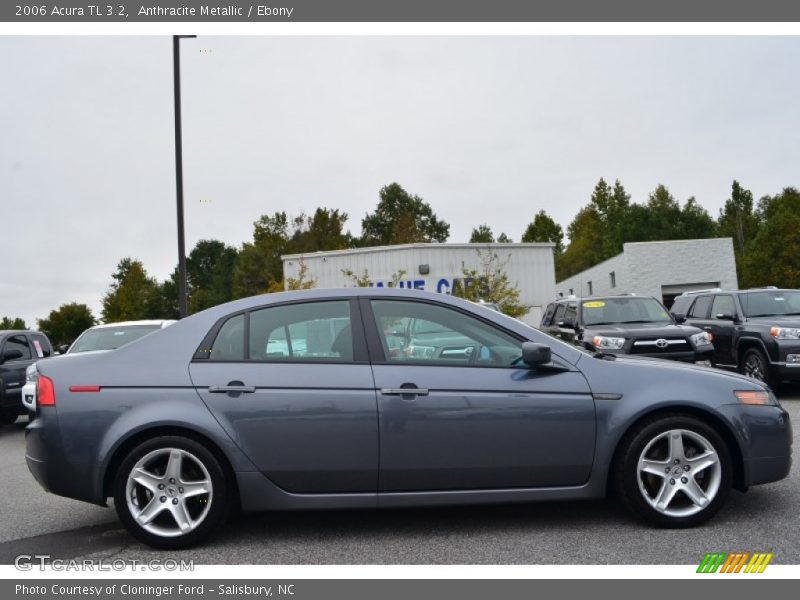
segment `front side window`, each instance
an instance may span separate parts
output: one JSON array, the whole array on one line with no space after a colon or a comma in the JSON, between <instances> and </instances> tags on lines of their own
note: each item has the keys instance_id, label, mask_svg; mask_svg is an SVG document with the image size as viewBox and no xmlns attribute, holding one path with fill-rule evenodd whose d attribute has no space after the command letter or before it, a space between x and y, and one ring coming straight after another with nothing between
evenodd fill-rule
<instances>
[{"instance_id":1,"label":"front side window","mask_svg":"<svg viewBox=\"0 0 800 600\"><path fill-rule=\"evenodd\" d=\"M24 335L15 335L7 338L3 347L3 352L14 350L18 350L22 352L22 356L13 360L30 360L32 357L31 351L26 338Z\"/></svg>"},{"instance_id":2,"label":"front side window","mask_svg":"<svg viewBox=\"0 0 800 600\"><path fill-rule=\"evenodd\" d=\"M384 353L388 362L395 363L412 362L422 364L510 367L519 363L521 355L521 342L509 334L480 320L453 309L425 303L390 300L373 300L371 303Z\"/></svg>"},{"instance_id":3,"label":"front side window","mask_svg":"<svg viewBox=\"0 0 800 600\"><path fill-rule=\"evenodd\" d=\"M313 302L272 307L254 311L250 314L249 337L249 356L250 360L289 361L352 362L354 358L350 304L348 300L338 301Z\"/></svg>"},{"instance_id":4,"label":"front side window","mask_svg":"<svg viewBox=\"0 0 800 600\"><path fill-rule=\"evenodd\" d=\"M52 348L49 342L45 336L37 334L31 335L31 342L33 346L35 357L44 358L51 356L52 352Z\"/></svg>"}]
</instances>

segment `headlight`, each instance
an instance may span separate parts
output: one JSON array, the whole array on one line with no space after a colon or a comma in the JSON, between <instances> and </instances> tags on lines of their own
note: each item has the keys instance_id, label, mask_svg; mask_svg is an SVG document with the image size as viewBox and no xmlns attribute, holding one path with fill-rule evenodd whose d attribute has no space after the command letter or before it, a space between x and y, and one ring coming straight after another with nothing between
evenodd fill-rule
<instances>
[{"instance_id":1,"label":"headlight","mask_svg":"<svg viewBox=\"0 0 800 600\"><path fill-rule=\"evenodd\" d=\"M739 390L734 392L735 397L743 404L756 405L777 405L778 403L776 398L771 392L764 390L759 391L747 390Z\"/></svg>"},{"instance_id":2,"label":"headlight","mask_svg":"<svg viewBox=\"0 0 800 600\"><path fill-rule=\"evenodd\" d=\"M800 339L800 328L772 327L770 331L771 336L777 339Z\"/></svg>"},{"instance_id":3,"label":"headlight","mask_svg":"<svg viewBox=\"0 0 800 600\"><path fill-rule=\"evenodd\" d=\"M706 345L711 344L713 340L713 336L708 332L702 332L692 335L690 338L691 342L696 346Z\"/></svg>"},{"instance_id":4,"label":"headlight","mask_svg":"<svg viewBox=\"0 0 800 600\"><path fill-rule=\"evenodd\" d=\"M592 340L592 344L599 349L621 349L625 342L625 338L611 337L599 336L595 336Z\"/></svg>"}]
</instances>

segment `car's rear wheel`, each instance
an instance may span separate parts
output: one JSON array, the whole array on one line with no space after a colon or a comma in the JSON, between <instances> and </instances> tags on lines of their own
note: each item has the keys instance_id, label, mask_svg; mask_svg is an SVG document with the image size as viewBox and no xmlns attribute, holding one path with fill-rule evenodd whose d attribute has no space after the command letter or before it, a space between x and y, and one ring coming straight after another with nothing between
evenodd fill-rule
<instances>
[{"instance_id":1,"label":"car's rear wheel","mask_svg":"<svg viewBox=\"0 0 800 600\"><path fill-rule=\"evenodd\" d=\"M162 549L175 549L188 547L203 541L219 527L228 515L230 504L230 493L225 471L220 462L205 446L192 439L176 436L163 436L148 440L135 447L123 460L117 473L114 490L115 506L120 519L129 531L139 540L151 546Z\"/></svg>"},{"instance_id":2,"label":"car's rear wheel","mask_svg":"<svg viewBox=\"0 0 800 600\"><path fill-rule=\"evenodd\" d=\"M631 513L642 520L662 527L690 527L706 522L719 510L730 492L733 471L730 453L724 440L712 427L697 418L686 415L665 415L642 423L624 439L620 455L614 467L615 484L620 497Z\"/></svg>"}]
</instances>

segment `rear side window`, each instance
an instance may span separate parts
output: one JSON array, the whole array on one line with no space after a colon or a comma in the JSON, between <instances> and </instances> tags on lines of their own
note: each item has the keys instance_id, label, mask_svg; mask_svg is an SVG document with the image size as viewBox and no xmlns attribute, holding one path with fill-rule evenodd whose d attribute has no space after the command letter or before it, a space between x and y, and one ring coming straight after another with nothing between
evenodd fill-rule
<instances>
[{"instance_id":1,"label":"rear side window","mask_svg":"<svg viewBox=\"0 0 800 600\"><path fill-rule=\"evenodd\" d=\"M313 302L272 307L250 313L249 341L249 358L252 360L316 362L350 362L354 360L353 342L349 300L335 301Z\"/></svg>"},{"instance_id":2,"label":"rear side window","mask_svg":"<svg viewBox=\"0 0 800 600\"><path fill-rule=\"evenodd\" d=\"M563 318L566 308L566 303L561 303L563 304L559 304L556 310L554 319L554 323L556 324L561 321L563 320Z\"/></svg>"},{"instance_id":3,"label":"rear side window","mask_svg":"<svg viewBox=\"0 0 800 600\"><path fill-rule=\"evenodd\" d=\"M689 308L694 297L690 296L680 296L675 298L674 302L670 310L675 314L680 315L686 316L688 312Z\"/></svg>"},{"instance_id":4,"label":"rear side window","mask_svg":"<svg viewBox=\"0 0 800 600\"><path fill-rule=\"evenodd\" d=\"M244 360L244 332L245 314L239 314L228 319L220 329L212 346L209 356L209 360Z\"/></svg>"},{"instance_id":5,"label":"rear side window","mask_svg":"<svg viewBox=\"0 0 800 600\"><path fill-rule=\"evenodd\" d=\"M555 303L551 303L548 307L543 317L541 322L541 326L545 327L550 325L553 315L554 315L556 306Z\"/></svg>"},{"instance_id":6,"label":"rear side window","mask_svg":"<svg viewBox=\"0 0 800 600\"><path fill-rule=\"evenodd\" d=\"M715 319L717 315L724 314L736 316L736 310L733 297L729 295L719 295L714 298L711 315Z\"/></svg>"},{"instance_id":7,"label":"rear side window","mask_svg":"<svg viewBox=\"0 0 800 600\"><path fill-rule=\"evenodd\" d=\"M703 319L707 318L712 301L712 296L699 296L691 310L689 317Z\"/></svg>"},{"instance_id":8,"label":"rear side window","mask_svg":"<svg viewBox=\"0 0 800 600\"><path fill-rule=\"evenodd\" d=\"M25 335L12 335L7 338L3 347L3 352L10 350L18 350L23 353L20 358L14 360L29 360L33 357Z\"/></svg>"}]
</instances>

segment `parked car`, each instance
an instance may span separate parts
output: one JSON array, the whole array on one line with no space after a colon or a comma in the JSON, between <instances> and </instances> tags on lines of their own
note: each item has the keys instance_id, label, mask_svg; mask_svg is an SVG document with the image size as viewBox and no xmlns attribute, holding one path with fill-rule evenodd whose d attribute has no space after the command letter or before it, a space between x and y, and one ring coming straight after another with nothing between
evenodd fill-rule
<instances>
[{"instance_id":1,"label":"parked car","mask_svg":"<svg viewBox=\"0 0 800 600\"><path fill-rule=\"evenodd\" d=\"M25 408L22 403L22 392L26 379L26 369L40 358L45 358L53 355L53 349L47 336L38 331L2 330L0 334L0 424L11 424L15 422L20 414L25 414Z\"/></svg>"},{"instance_id":2,"label":"parked car","mask_svg":"<svg viewBox=\"0 0 800 600\"><path fill-rule=\"evenodd\" d=\"M116 349L141 337L176 322L175 320L140 320L97 325L87 329L70 345L59 346L57 354L72 354L85 352L106 351ZM22 406L29 411L34 411L36 403L36 370L31 362L25 374L24 385L22 389Z\"/></svg>"},{"instance_id":3,"label":"parked car","mask_svg":"<svg viewBox=\"0 0 800 600\"><path fill-rule=\"evenodd\" d=\"M662 304L654 298L629 295L559 299L548 306L542 319L541 329L569 343L610 354L626 354L693 362L706 360L713 352L712 335L698 328L679 324Z\"/></svg>"},{"instance_id":4,"label":"parked car","mask_svg":"<svg viewBox=\"0 0 800 600\"><path fill-rule=\"evenodd\" d=\"M685 527L705 522L721 508L730 491L782 479L790 470L792 433L788 415L765 385L740 375L667 361L609 356L564 343L516 320L458 298L421 291L367 288L283 292L239 300L203 311L112 352L74 354L38 363L38 401L34 421L26 428L27 464L40 485L53 493L101 505L111 496L121 522L141 541L159 548L180 548L201 542L221 525L235 503L245 510L361 508L600 498L613 488L633 515L658 526ZM390 333L414 322L426 324L411 335L426 335L434 353L393 352ZM477 351L446 355L438 350L455 339L468 339ZM282 340L280 353L270 351L273 339Z\"/></svg>"},{"instance_id":5,"label":"parked car","mask_svg":"<svg viewBox=\"0 0 800 600\"><path fill-rule=\"evenodd\" d=\"M735 291L713 290L703 293L684 294L676 298L671 310L677 318L711 333L714 338L714 348L713 361L715 365L735 369L744 374L764 382L777 389L783 381L800 381L800 290L782 289L771 287Z\"/></svg>"}]
</instances>

